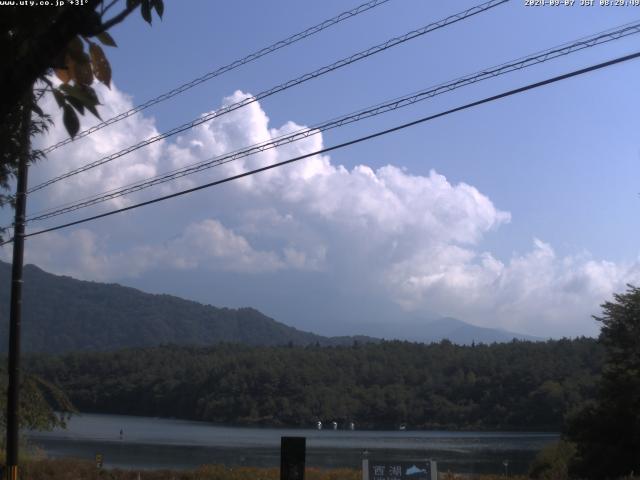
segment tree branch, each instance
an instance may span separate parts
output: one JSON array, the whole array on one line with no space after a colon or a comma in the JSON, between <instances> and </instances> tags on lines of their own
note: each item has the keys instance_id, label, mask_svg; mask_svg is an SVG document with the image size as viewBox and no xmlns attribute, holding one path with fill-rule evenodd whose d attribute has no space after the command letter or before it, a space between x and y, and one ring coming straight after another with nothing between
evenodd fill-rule
<instances>
[{"instance_id":1,"label":"tree branch","mask_svg":"<svg viewBox=\"0 0 640 480\"><path fill-rule=\"evenodd\" d=\"M103 22L98 32L93 33L93 35L97 35L124 21L129 14L135 10L138 6L138 4L134 4L124 10L117 15L113 17L109 20L105 22Z\"/></svg>"},{"instance_id":2,"label":"tree branch","mask_svg":"<svg viewBox=\"0 0 640 480\"><path fill-rule=\"evenodd\" d=\"M112 0L112 2L104 8L104 1L103 4L103 8L101 12L101 15L103 15L107 13L107 11L117 3L121 0Z\"/></svg>"}]
</instances>

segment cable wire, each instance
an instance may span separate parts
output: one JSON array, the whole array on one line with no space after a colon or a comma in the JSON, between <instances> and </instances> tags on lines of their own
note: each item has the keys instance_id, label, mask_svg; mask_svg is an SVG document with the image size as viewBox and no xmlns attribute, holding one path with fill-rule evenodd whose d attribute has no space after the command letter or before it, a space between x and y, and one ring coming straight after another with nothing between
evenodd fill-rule
<instances>
[{"instance_id":1,"label":"cable wire","mask_svg":"<svg viewBox=\"0 0 640 480\"><path fill-rule=\"evenodd\" d=\"M491 9L502 4L509 2L511 0L489 0L489 1L473 7L423 27L364 50L319 69L286 82L256 95L201 116L193 120L161 134L156 135L129 147L44 182L29 189L27 193L32 193L62 180L107 163L153 143L185 131L204 123L275 94L293 87L353 63L434 31Z\"/></svg>"},{"instance_id":2,"label":"cable wire","mask_svg":"<svg viewBox=\"0 0 640 480\"><path fill-rule=\"evenodd\" d=\"M350 10L341 13L303 31L297 33L241 58L207 73L130 109L76 134L73 138L69 137L44 149L42 153L46 154L74 141L89 135L103 128L118 122L161 102L165 101L194 87L235 69L320 32L337 24L386 3L391 0L370 0Z\"/></svg>"},{"instance_id":3,"label":"cable wire","mask_svg":"<svg viewBox=\"0 0 640 480\"><path fill-rule=\"evenodd\" d=\"M27 222L40 221L91 206L215 167L286 144L301 140L325 131L389 112L477 82L546 62L547 61L631 35L640 33L640 21L620 26L568 43L486 69L427 89L416 92L337 118L256 144L184 167L160 174L154 177L115 188L108 191L34 213L27 218Z\"/></svg>"},{"instance_id":4,"label":"cable wire","mask_svg":"<svg viewBox=\"0 0 640 480\"><path fill-rule=\"evenodd\" d=\"M129 206L52 227L27 234L24 237L30 237L70 227L163 201L229 182L292 163L317 155L340 149L379 137L461 111L547 85L635 59L640 57L640 51L634 53L557 76L514 89L473 102L435 114L423 117L416 120L364 136L339 144L302 155L283 161L195 187L170 194ZM12 239L0 243L0 246L10 243Z\"/></svg>"}]
</instances>

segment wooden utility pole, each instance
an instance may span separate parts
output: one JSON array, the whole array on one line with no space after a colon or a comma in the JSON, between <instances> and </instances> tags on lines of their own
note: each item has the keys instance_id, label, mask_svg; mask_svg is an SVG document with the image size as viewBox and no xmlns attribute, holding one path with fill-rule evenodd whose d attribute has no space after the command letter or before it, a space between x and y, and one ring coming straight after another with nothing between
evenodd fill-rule
<instances>
[{"instance_id":1,"label":"wooden utility pole","mask_svg":"<svg viewBox=\"0 0 640 480\"><path fill-rule=\"evenodd\" d=\"M7 480L18 480L19 420L20 351L20 335L22 304L23 264L28 162L30 155L31 113L31 106L33 99L31 91L26 97L22 106L20 132L20 156L18 160L17 183L15 202L15 213L13 243L12 278L11 288L8 369L7 427L6 448Z\"/></svg>"}]
</instances>

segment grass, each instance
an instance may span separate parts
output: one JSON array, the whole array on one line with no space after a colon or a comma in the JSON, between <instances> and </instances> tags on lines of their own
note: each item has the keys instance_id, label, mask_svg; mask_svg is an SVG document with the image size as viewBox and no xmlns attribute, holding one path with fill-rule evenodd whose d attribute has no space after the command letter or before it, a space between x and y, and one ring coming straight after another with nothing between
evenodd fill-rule
<instances>
[{"instance_id":1,"label":"grass","mask_svg":"<svg viewBox=\"0 0 640 480\"><path fill-rule=\"evenodd\" d=\"M244 467L230 468L219 465L207 465L191 470L141 470L97 469L93 461L66 458L62 459L32 458L23 462L20 471L19 478L27 480L177 480L279 480L279 468L266 468ZM357 469L329 469L307 468L305 472L305 480L361 480L361 471ZM439 480L505 480L504 475L470 475L440 472ZM509 480L529 480L526 476L510 476ZM640 477L628 477L620 480L640 480ZM551 476L552 480L564 480L567 478Z\"/></svg>"},{"instance_id":2,"label":"grass","mask_svg":"<svg viewBox=\"0 0 640 480\"><path fill-rule=\"evenodd\" d=\"M207 465L191 470L143 470L97 469L93 461L70 459L34 459L24 462L20 472L20 478L31 480L181 480L280 480L279 468L264 468L244 467L230 468L219 465ZM305 472L305 480L359 480L362 478L360 469L329 469L307 468ZM472 478L474 480L504 480L504 476L494 475L470 476L446 473L439 476L443 480L464 480ZM510 476L510 480L526 480L526 477Z\"/></svg>"},{"instance_id":3,"label":"grass","mask_svg":"<svg viewBox=\"0 0 640 480\"><path fill-rule=\"evenodd\" d=\"M279 468L260 468L246 467L230 468L218 465L207 465L191 470L143 470L97 469L95 463L91 461L71 459L39 459L25 462L21 469L21 478L32 480L143 480L279 480ZM338 469L326 470L314 468L307 468L305 474L305 480L360 480L361 474L359 470L347 469Z\"/></svg>"}]
</instances>

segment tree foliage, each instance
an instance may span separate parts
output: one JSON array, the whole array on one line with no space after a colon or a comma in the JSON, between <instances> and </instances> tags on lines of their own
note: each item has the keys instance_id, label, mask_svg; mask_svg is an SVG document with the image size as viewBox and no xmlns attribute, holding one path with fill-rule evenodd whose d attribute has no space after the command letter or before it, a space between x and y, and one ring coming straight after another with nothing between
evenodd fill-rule
<instances>
[{"instance_id":1,"label":"tree foliage","mask_svg":"<svg viewBox=\"0 0 640 480\"><path fill-rule=\"evenodd\" d=\"M82 106L94 110L97 103L91 85L95 79L109 85L111 78L111 69L105 54L98 42L107 46L115 47L116 43L108 32L111 27L120 23L139 7L143 18L151 25L153 9L161 18L164 11L163 0L128 0L121 2L117 0L85 0L81 6L69 1L56 8L44 7L26 8L18 3L3 7L3 15L0 24L0 47L3 53L3 61L0 72L0 84L3 94L0 100L0 115L3 119L33 87L38 80L46 82L46 77L53 70L67 88L52 88L60 98L61 108L68 107L82 114ZM118 13L111 14L113 8L119 9Z\"/></svg>"},{"instance_id":2,"label":"tree foliage","mask_svg":"<svg viewBox=\"0 0 640 480\"><path fill-rule=\"evenodd\" d=\"M73 405L65 393L57 386L34 374L24 374L21 379L20 391L21 389L19 412L20 412L19 423L20 428L43 430L49 430L58 426L64 426L67 416L76 411ZM0 372L0 430L4 431L6 427L6 407L8 378L6 369L2 368Z\"/></svg>"},{"instance_id":3,"label":"tree foliage","mask_svg":"<svg viewBox=\"0 0 640 480\"><path fill-rule=\"evenodd\" d=\"M168 346L148 349L133 349L107 353L78 353L55 357L32 357L28 362L32 371L63 388L80 411L187 418L227 424L309 426L318 421L355 422L357 428L396 428L402 422L413 428L560 430L565 413L592 396L596 377L601 366L601 348L592 338L534 343L516 341L505 344L458 346L446 341L429 345L397 342L339 347L292 346L272 347L255 347L227 344L206 348Z\"/></svg>"},{"instance_id":4,"label":"tree foliage","mask_svg":"<svg viewBox=\"0 0 640 480\"><path fill-rule=\"evenodd\" d=\"M22 114L26 108L33 113L35 126L25 128L33 135L40 133L51 123L50 116L38 106L37 101L45 93L53 94L58 105L63 110L63 122L68 133L73 137L78 132L80 125L78 114L83 115L87 111L98 117L99 100L92 86L95 79L109 86L111 81L111 67L101 45L115 47L116 43L108 32L110 28L121 22L131 13L139 8L145 21L152 23L152 9L161 17L164 10L163 0L83 0L82 6L70 1L56 7L23 5L19 2L3 6L0 18L0 51L2 58L0 65L0 160L0 192L7 192L10 180L17 174L18 159L24 154L25 144ZM3 193L0 196L0 207L12 202L11 197ZM42 152L32 152L27 160L32 163L42 156ZM62 83L57 87L49 78L54 73ZM120 10L112 15L113 9Z\"/></svg>"},{"instance_id":5,"label":"tree foliage","mask_svg":"<svg viewBox=\"0 0 640 480\"><path fill-rule=\"evenodd\" d=\"M32 265L26 265L24 269L22 346L24 352L59 353L78 350L113 350L126 347L156 346L165 343L192 345L211 345L222 341L258 345L284 345L291 341L294 345L321 344L351 344L355 338L363 342L374 340L366 337L325 337L296 329L279 322L252 308L230 309L210 306L168 295L154 295L118 285L83 281L47 273ZM11 269L9 264L0 261L0 351L5 350L8 343L8 327Z\"/></svg>"},{"instance_id":6,"label":"tree foliage","mask_svg":"<svg viewBox=\"0 0 640 480\"><path fill-rule=\"evenodd\" d=\"M529 468L529 477L533 479L548 480L564 480L569 478L569 466L575 454L576 447L573 443L563 440L558 441L558 442L545 447L539 452Z\"/></svg>"},{"instance_id":7,"label":"tree foliage","mask_svg":"<svg viewBox=\"0 0 640 480\"><path fill-rule=\"evenodd\" d=\"M607 302L602 305L602 316L593 317L602 324L599 340L606 352L605 362L595 401L589 403L570 420L568 428L568 436L577 443L577 457L573 467L573 472L581 477L602 479L620 477L640 470L640 288L629 286L626 293L615 294L613 302Z\"/></svg>"}]
</instances>

